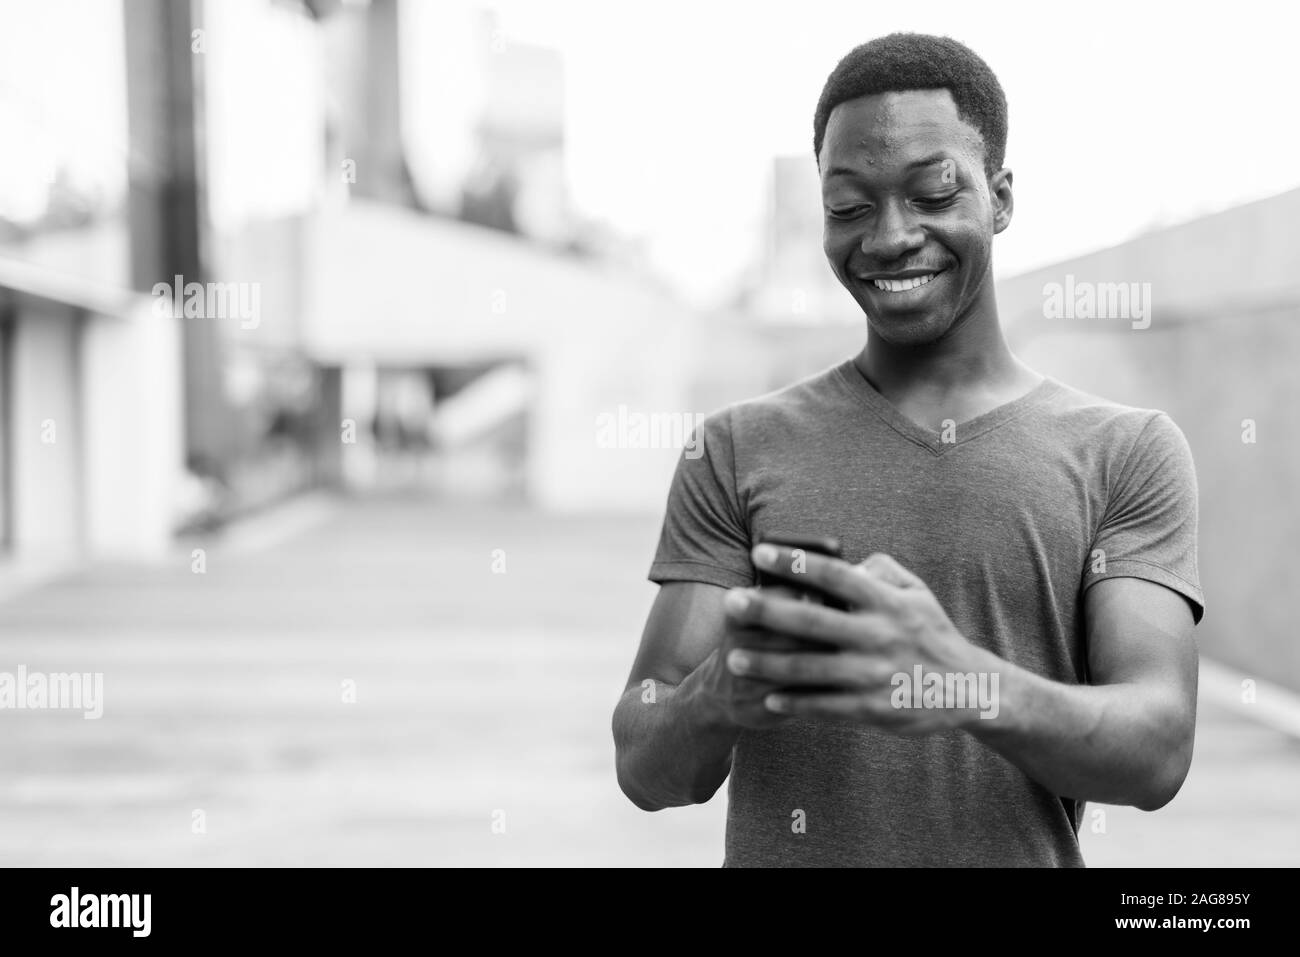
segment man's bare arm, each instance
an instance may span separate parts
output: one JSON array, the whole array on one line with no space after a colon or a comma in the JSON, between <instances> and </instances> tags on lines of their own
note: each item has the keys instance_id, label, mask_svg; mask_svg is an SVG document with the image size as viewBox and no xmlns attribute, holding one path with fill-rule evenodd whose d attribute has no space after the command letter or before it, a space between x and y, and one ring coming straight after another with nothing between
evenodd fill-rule
<instances>
[{"instance_id":1,"label":"man's bare arm","mask_svg":"<svg viewBox=\"0 0 1300 957\"><path fill-rule=\"evenodd\" d=\"M1193 615L1184 597L1156 583L1134 578L1114 578L1095 583L1085 594L1085 617L1088 637L1090 685L1059 684L1015 667L1003 671L1001 710L996 720L970 722L968 730L1038 781L1063 796L1156 810L1176 796L1190 767L1195 727L1198 654L1192 637Z\"/></svg>"},{"instance_id":2,"label":"man's bare arm","mask_svg":"<svg viewBox=\"0 0 1300 957\"><path fill-rule=\"evenodd\" d=\"M721 604L725 589L705 583L671 582L662 585L650 612L626 688L614 712L613 723L618 781L625 794L643 811L706 802L726 778L739 728L727 728L701 692L701 666L715 654L725 623Z\"/></svg>"},{"instance_id":3,"label":"man's bare arm","mask_svg":"<svg viewBox=\"0 0 1300 957\"><path fill-rule=\"evenodd\" d=\"M742 729L772 727L788 719L767 712L761 701L773 686L733 675L722 665L724 653L737 642L763 644L765 638L728 625L723 607L725 588L702 583L670 582L662 585L649 615L626 688L614 712L613 723L618 780L625 794L644 811L705 802L712 797L730 772L732 751Z\"/></svg>"}]
</instances>

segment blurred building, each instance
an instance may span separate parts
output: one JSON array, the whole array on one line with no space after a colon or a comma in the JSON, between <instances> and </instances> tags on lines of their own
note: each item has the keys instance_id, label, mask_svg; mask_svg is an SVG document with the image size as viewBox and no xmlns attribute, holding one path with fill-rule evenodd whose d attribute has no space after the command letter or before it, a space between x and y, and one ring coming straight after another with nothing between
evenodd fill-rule
<instances>
[{"instance_id":1,"label":"blurred building","mask_svg":"<svg viewBox=\"0 0 1300 957\"><path fill-rule=\"evenodd\" d=\"M596 420L621 405L654 414L689 415L685 332L692 313L633 265L605 260L571 209L564 175L564 62L554 50L511 42L492 14L469 2L429 5L386 2L343 13L326 27L330 45L364 66L368 95L331 93L331 141L337 163L358 155L346 190L329 192L307 227L303 348L321 373L327 433L319 445L326 471L354 490L417 486L461 497L506 497L558 509L652 508L661 503L678 448L610 449L598 446Z\"/></svg>"},{"instance_id":2,"label":"blurred building","mask_svg":"<svg viewBox=\"0 0 1300 957\"><path fill-rule=\"evenodd\" d=\"M1300 691L1300 649L1286 600L1300 575L1300 512L1293 501L1300 484L1300 443L1296 442L1295 410L1300 407L1300 379L1293 368L1300 353L1300 189L1144 235L1114 247L1041 269L998 283L999 308L1013 348L1032 367L1077 387L1131 405L1159 408L1169 413L1187 435L1195 459L1200 491L1200 568L1208 609L1196 638L1205 655ZM1046 318L1045 300L1068 282L1078 289L1087 284L1150 284L1150 322L1118 318Z\"/></svg>"},{"instance_id":3,"label":"blurred building","mask_svg":"<svg viewBox=\"0 0 1300 957\"><path fill-rule=\"evenodd\" d=\"M758 269L741 293L743 307L760 321L775 325L804 325L813 326L839 324L861 327L862 311L835 278L822 250L823 217L820 180L815 162L811 155L776 157L773 161L763 248Z\"/></svg>"},{"instance_id":4,"label":"blurred building","mask_svg":"<svg viewBox=\"0 0 1300 957\"><path fill-rule=\"evenodd\" d=\"M158 554L170 543L183 466L178 326L156 316L152 301L125 288L82 279L21 262L0 260L0 558L60 561L88 554L97 557L137 557Z\"/></svg>"},{"instance_id":5,"label":"blurred building","mask_svg":"<svg viewBox=\"0 0 1300 957\"><path fill-rule=\"evenodd\" d=\"M63 0L42 13L45 44L61 43L59 17L78 16L97 24L84 48L69 47L85 75L53 85L39 56L18 44L0 70L0 110L29 145L0 188L0 542L8 555L141 552L163 548L177 529L246 512L323 483L365 490L404 486L454 496L512 498L556 508L652 508L659 505L680 448L601 448L596 422L619 409L689 417L690 312L648 276L616 235L586 228L570 210L564 164L564 68L557 52L511 42L478 3L173 2L144 0L112 9ZM256 304L255 314L203 309L194 315L160 315L159 283L178 304L192 282Z\"/></svg>"},{"instance_id":6,"label":"blurred building","mask_svg":"<svg viewBox=\"0 0 1300 957\"><path fill-rule=\"evenodd\" d=\"M479 155L488 169L498 170L510 185L511 213L515 230L532 239L561 247L573 239L575 227L565 180L564 136L565 96L563 61L558 52L535 46L497 41L489 41L486 102L476 129ZM462 218L473 220L465 214L466 206L475 200L477 183L472 180L462 199ZM496 28L489 19L485 28Z\"/></svg>"},{"instance_id":7,"label":"blurred building","mask_svg":"<svg viewBox=\"0 0 1300 957\"><path fill-rule=\"evenodd\" d=\"M180 326L155 315L152 299L131 289L131 252L126 210L130 168L150 172L152 156L131 150L126 121L127 79L122 9L74 0L27 7L0 41L0 115L11 142L0 165L0 562L155 554L168 546L185 491ZM83 29L65 29L70 17Z\"/></svg>"},{"instance_id":8,"label":"blurred building","mask_svg":"<svg viewBox=\"0 0 1300 957\"><path fill-rule=\"evenodd\" d=\"M818 172L812 156L774 157L763 233L752 270L740 284L732 305L712 312L702 332L707 344L701 351L706 356L729 356L726 362L713 362L699 369L692 383L693 402L702 409L714 409L731 402L777 389L859 352L865 340L865 319L859 306L839 283L826 260L822 246L822 201Z\"/></svg>"},{"instance_id":9,"label":"blurred building","mask_svg":"<svg viewBox=\"0 0 1300 957\"><path fill-rule=\"evenodd\" d=\"M570 202L565 165L565 73L563 59L557 50L514 41L504 33L498 15L476 3L457 0L436 5L406 3L399 9L410 55L393 62L403 81L402 140L420 208L519 235L543 244L565 247L572 245L583 230Z\"/></svg>"},{"instance_id":10,"label":"blurred building","mask_svg":"<svg viewBox=\"0 0 1300 957\"><path fill-rule=\"evenodd\" d=\"M402 421L396 407L384 410L383 375L403 371L423 378L427 389L459 379L454 394L434 397L426 436L438 446L444 491L483 495L502 482L532 504L557 509L650 509L660 506L680 448L603 448L598 442L598 418L623 406L646 413L689 414L691 377L697 352L691 311L642 276L538 247L493 229L434 219L380 204L356 202L321 214L312 231L310 302L305 344L311 358L339 382L330 419L356 425L355 441L336 444L336 469L352 487L369 487L383 480L384 462L378 439L359 426L383 415Z\"/></svg>"},{"instance_id":11,"label":"blurred building","mask_svg":"<svg viewBox=\"0 0 1300 957\"><path fill-rule=\"evenodd\" d=\"M189 446L248 509L317 483L338 483L357 490L421 489L446 495L513 498L553 507L645 507L660 496L676 450L599 450L595 441L595 418L620 403L687 414L683 362L669 354L656 366L636 359L676 348L689 312L632 267L604 264L589 243L576 258L580 228L569 207L564 164L564 70L558 52L509 41L493 16L474 3L418 4L376 0L364 4L306 5L241 0L204 6L199 16L208 50L195 61L201 77L196 114L205 214L202 268L208 278L255 287L262 309L256 325L228 321L213 327L203 355L220 369L205 390ZM623 366L610 378L602 367L622 358Z\"/></svg>"}]
</instances>

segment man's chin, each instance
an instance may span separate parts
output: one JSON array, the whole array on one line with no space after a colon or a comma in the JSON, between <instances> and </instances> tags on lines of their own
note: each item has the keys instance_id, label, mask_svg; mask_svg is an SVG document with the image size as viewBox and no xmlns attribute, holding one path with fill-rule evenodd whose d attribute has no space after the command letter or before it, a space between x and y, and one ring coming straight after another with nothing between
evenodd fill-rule
<instances>
[{"instance_id":1,"label":"man's chin","mask_svg":"<svg viewBox=\"0 0 1300 957\"><path fill-rule=\"evenodd\" d=\"M868 311L867 318L869 326L874 335L891 345L904 346L924 346L938 341L946 334L951 324L944 316L931 313L919 313L912 316L902 316L894 315L887 318L874 316Z\"/></svg>"}]
</instances>

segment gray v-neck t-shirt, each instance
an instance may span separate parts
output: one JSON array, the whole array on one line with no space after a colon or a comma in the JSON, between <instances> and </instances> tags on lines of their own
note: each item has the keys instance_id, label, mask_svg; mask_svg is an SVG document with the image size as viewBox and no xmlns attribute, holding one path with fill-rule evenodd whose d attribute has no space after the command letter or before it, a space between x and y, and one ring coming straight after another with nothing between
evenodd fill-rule
<instances>
[{"instance_id":1,"label":"gray v-neck t-shirt","mask_svg":"<svg viewBox=\"0 0 1300 957\"><path fill-rule=\"evenodd\" d=\"M1047 378L1024 396L938 434L907 420L848 360L777 392L728 406L705 419L676 469L649 578L655 582L694 581L732 588L756 583L749 549L767 532L837 536L850 563L884 551L923 579L966 639L1044 677L1067 683L1087 683L1083 591L1105 577L1136 577L1156 582L1185 596L1199 622L1204 606L1197 566L1197 488L1187 439L1166 413L1111 403ZM796 719L776 729L741 733L730 774L725 866L1082 866L1078 833L1085 803L1050 791L962 730L907 738L869 727Z\"/></svg>"}]
</instances>

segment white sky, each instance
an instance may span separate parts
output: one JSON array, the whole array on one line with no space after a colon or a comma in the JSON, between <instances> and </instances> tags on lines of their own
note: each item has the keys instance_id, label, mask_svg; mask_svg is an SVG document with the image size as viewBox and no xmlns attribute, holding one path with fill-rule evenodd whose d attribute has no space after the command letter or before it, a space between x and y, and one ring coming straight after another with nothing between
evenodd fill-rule
<instances>
[{"instance_id":1,"label":"white sky","mask_svg":"<svg viewBox=\"0 0 1300 957\"><path fill-rule=\"evenodd\" d=\"M61 0L55 4L31 0L0 0L0 132L4 137L4 148L0 150L0 214L23 222L42 214L45 204L45 184L51 182L58 166L80 187L112 193L125 179L125 84L122 76L122 16L114 4L103 0Z\"/></svg>"},{"instance_id":2,"label":"white sky","mask_svg":"<svg viewBox=\"0 0 1300 957\"><path fill-rule=\"evenodd\" d=\"M759 248L771 156L811 153L812 113L824 80L841 56L858 43L898 29L947 34L967 44L988 61L1004 86L1011 109L1007 164L1015 173L1016 219L995 245L996 271L1003 276L1126 240L1139 232L1300 186L1300 132L1295 38L1300 5L1280 2L1182 3L1094 2L1073 5L985 2L866 3L837 0L776 0L745 4L723 0L670 0L636 5L580 0L494 0L507 39L555 46L565 55L568 90L568 158L572 189L581 208L648 237L655 264L698 297L719 293Z\"/></svg>"}]
</instances>

